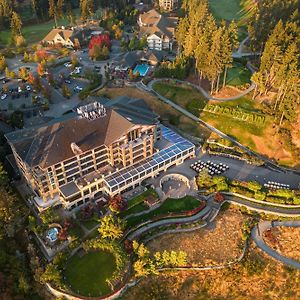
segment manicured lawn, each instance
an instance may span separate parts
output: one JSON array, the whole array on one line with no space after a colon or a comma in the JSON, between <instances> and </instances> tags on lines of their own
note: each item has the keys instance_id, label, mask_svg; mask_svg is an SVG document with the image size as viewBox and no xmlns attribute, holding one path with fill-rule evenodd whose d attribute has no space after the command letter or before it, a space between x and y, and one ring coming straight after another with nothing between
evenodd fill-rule
<instances>
[{"instance_id":1,"label":"manicured lawn","mask_svg":"<svg viewBox=\"0 0 300 300\"><path fill-rule=\"evenodd\" d=\"M133 198L128 201L128 207L126 211L119 213L119 216L122 217L122 218L131 214L141 212L150 208L145 204L144 205L144 200L147 196L152 195L158 197L158 196L155 190L153 189L148 189L148 190L137 196Z\"/></svg>"},{"instance_id":2,"label":"manicured lawn","mask_svg":"<svg viewBox=\"0 0 300 300\"><path fill-rule=\"evenodd\" d=\"M229 85L239 87L237 86L242 86L246 84L251 82L250 79L252 74L250 70L241 64L237 62L234 62L232 68L228 69L226 80L226 84ZM223 80L221 77L221 82L223 82Z\"/></svg>"},{"instance_id":3,"label":"manicured lawn","mask_svg":"<svg viewBox=\"0 0 300 300\"><path fill-rule=\"evenodd\" d=\"M81 221L81 223L86 229L90 230L94 228L98 223L99 225L99 221L92 218L88 220Z\"/></svg>"},{"instance_id":4,"label":"manicured lawn","mask_svg":"<svg viewBox=\"0 0 300 300\"><path fill-rule=\"evenodd\" d=\"M98 296L105 295L111 292L111 289L105 280L110 278L115 270L116 266L114 254L104 251L98 251L96 252L90 252L85 254L81 257L77 254L71 257L66 267L65 274L67 284L71 286L71 290L84 296Z\"/></svg>"},{"instance_id":5,"label":"manicured lawn","mask_svg":"<svg viewBox=\"0 0 300 300\"><path fill-rule=\"evenodd\" d=\"M240 11L241 13L242 6L241 8L240 0L209 0L209 7L212 13L217 20L221 20L223 19L228 21L235 20L239 20L241 16Z\"/></svg>"},{"instance_id":6,"label":"manicured lawn","mask_svg":"<svg viewBox=\"0 0 300 300\"><path fill-rule=\"evenodd\" d=\"M127 227L133 227L139 224L149 220L156 216L163 215L170 213L177 213L189 211L199 206L200 202L196 199L190 196L186 196L180 199L174 199L170 198L165 200L161 206L154 210L150 212L140 216L132 217L127 219Z\"/></svg>"},{"instance_id":7,"label":"manicured lawn","mask_svg":"<svg viewBox=\"0 0 300 300\"><path fill-rule=\"evenodd\" d=\"M83 231L79 225L74 226L76 227L71 228L69 233L71 234L69 235L76 237L78 239L80 239L83 235Z\"/></svg>"},{"instance_id":8,"label":"manicured lawn","mask_svg":"<svg viewBox=\"0 0 300 300\"><path fill-rule=\"evenodd\" d=\"M223 132L235 138L240 142L245 145L249 147L253 150L257 150L255 144L252 139L253 136L262 137L265 135L266 129L271 126L272 120L271 116L265 115L266 119L264 125L259 125L252 123L247 122L230 117L228 115L224 115L216 114L205 111L203 111L200 116L201 119L207 122ZM226 102L218 102L217 105L225 107L230 107L241 108L246 111L251 112L257 113L261 113L261 106L257 101L252 100L248 97L241 97L240 99Z\"/></svg>"},{"instance_id":9,"label":"manicured lawn","mask_svg":"<svg viewBox=\"0 0 300 300\"><path fill-rule=\"evenodd\" d=\"M257 112L261 112L262 108L261 104L247 96L245 96L238 99L230 101L222 102L218 102L216 103L220 106L227 107L239 107L249 111Z\"/></svg>"},{"instance_id":10,"label":"manicured lawn","mask_svg":"<svg viewBox=\"0 0 300 300\"><path fill-rule=\"evenodd\" d=\"M28 44L36 43L46 36L46 34L55 26L54 21L50 21L48 22L39 24L24 26L22 29L23 34ZM10 30L0 31L0 44L4 45L8 45L10 38L11 34ZM67 25L69 21L65 20L61 20L57 22L60 25Z\"/></svg>"},{"instance_id":11,"label":"manicured lawn","mask_svg":"<svg viewBox=\"0 0 300 300\"><path fill-rule=\"evenodd\" d=\"M154 90L158 92L161 95L171 100L177 104L186 108L190 112L196 115L199 115L199 111L201 111L204 107L207 102L206 98L199 92L194 88L187 85L178 84L170 82L171 83L161 82L156 82L153 86Z\"/></svg>"}]
</instances>

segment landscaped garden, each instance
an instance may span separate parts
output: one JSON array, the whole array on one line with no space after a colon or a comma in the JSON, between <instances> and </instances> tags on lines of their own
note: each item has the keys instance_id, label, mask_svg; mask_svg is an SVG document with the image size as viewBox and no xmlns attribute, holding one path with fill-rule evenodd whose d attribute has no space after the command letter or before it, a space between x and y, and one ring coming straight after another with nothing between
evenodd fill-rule
<instances>
[{"instance_id":1,"label":"landscaped garden","mask_svg":"<svg viewBox=\"0 0 300 300\"><path fill-rule=\"evenodd\" d=\"M107 251L97 251L95 252L89 252L85 254L81 255L80 253L75 255L71 257L67 264L65 272L66 280L72 290L76 293L85 296L98 296L108 294L111 292L111 288L105 280L110 279L116 269L116 265L115 258L113 254Z\"/></svg>"},{"instance_id":2,"label":"landscaped garden","mask_svg":"<svg viewBox=\"0 0 300 300\"><path fill-rule=\"evenodd\" d=\"M197 182L199 189L205 189L207 193L220 192L228 192L235 193L247 197L268 203L284 204L289 205L300 205L300 196L299 191L290 189L280 185L275 189L272 184L271 187L263 186L259 183L255 181L248 181L230 180L225 177L221 176L209 176L207 170L203 170L198 175Z\"/></svg>"},{"instance_id":3,"label":"landscaped garden","mask_svg":"<svg viewBox=\"0 0 300 300\"><path fill-rule=\"evenodd\" d=\"M265 137L269 132L272 122L272 118L262 112L262 108L260 104L250 99L250 98L246 96L236 100L223 102L209 101L207 108L214 108L201 111L200 118L204 121L212 125L226 134L232 136L238 140L238 141L256 151L257 147L255 141L255 137ZM271 144L271 140L266 142Z\"/></svg>"},{"instance_id":4,"label":"landscaped garden","mask_svg":"<svg viewBox=\"0 0 300 300\"><path fill-rule=\"evenodd\" d=\"M164 201L159 207L149 212L142 215L131 217L126 220L126 224L127 228L130 228L135 226L139 224L160 216L162 217L172 213L184 213L190 211L199 207L201 203L200 201L191 196L186 196L180 199L175 199L169 198Z\"/></svg>"},{"instance_id":5,"label":"landscaped garden","mask_svg":"<svg viewBox=\"0 0 300 300\"><path fill-rule=\"evenodd\" d=\"M152 195L156 197L159 197L154 189L149 189L139 195L131 199L127 202L128 206L126 210L122 212L120 212L118 216L122 218L123 218L132 214L138 213L143 211L149 209L148 205L144 203L145 199L149 196Z\"/></svg>"},{"instance_id":6,"label":"landscaped garden","mask_svg":"<svg viewBox=\"0 0 300 300\"><path fill-rule=\"evenodd\" d=\"M171 100L175 103L183 107L193 114L198 115L200 111L204 108L207 102L206 98L196 89L186 84L182 84L171 80L166 81L168 82L155 82L153 85L153 89L161 95Z\"/></svg>"}]
</instances>

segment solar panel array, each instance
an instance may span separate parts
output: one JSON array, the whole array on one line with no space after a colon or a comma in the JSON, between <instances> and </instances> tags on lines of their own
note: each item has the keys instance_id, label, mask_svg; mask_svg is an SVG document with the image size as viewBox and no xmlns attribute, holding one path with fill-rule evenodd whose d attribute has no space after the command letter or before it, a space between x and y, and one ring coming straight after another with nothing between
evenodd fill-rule
<instances>
[{"instance_id":1,"label":"solar panel array","mask_svg":"<svg viewBox=\"0 0 300 300\"><path fill-rule=\"evenodd\" d=\"M105 180L112 189L120 184L127 185L126 181L131 181L127 183L129 183L134 181L140 177L142 177L159 168L163 166L161 164L172 162L177 159L178 154L180 158L180 156L185 153L190 153L194 148L194 144L186 140L179 135L168 128L164 126L161 126L163 138L167 139L172 145L156 153L150 158L146 159L141 162L129 167L124 168L123 170L117 171L110 175L105 178Z\"/></svg>"}]
</instances>

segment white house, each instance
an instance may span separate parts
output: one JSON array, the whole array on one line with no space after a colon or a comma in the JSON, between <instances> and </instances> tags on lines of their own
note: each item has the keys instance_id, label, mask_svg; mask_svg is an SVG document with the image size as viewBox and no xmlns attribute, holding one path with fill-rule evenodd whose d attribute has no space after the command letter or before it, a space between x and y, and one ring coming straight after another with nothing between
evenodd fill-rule
<instances>
[{"instance_id":1,"label":"white house","mask_svg":"<svg viewBox=\"0 0 300 300\"><path fill-rule=\"evenodd\" d=\"M161 15L160 13L153 9L140 15L138 20L138 24L140 27L139 37L141 38L146 36L147 40L147 44L149 49L157 50L161 51L162 50L168 50L166 51L172 50L175 39L175 31L178 22L178 18L165 15Z\"/></svg>"}]
</instances>

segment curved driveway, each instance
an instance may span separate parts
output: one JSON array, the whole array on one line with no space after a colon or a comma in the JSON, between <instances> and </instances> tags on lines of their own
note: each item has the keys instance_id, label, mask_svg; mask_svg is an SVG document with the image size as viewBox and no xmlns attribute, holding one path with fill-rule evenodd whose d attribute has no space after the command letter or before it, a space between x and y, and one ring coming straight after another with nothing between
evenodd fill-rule
<instances>
[{"instance_id":1,"label":"curved driveway","mask_svg":"<svg viewBox=\"0 0 300 300\"><path fill-rule=\"evenodd\" d=\"M287 221L277 222L263 221L253 228L251 232L251 236L254 241L259 248L272 257L277 260L285 264L300 270L300 262L297 261L286 257L280 254L276 251L269 247L264 241L262 237L263 233L273 227L277 226L296 227L300 227L300 221Z\"/></svg>"}]
</instances>

